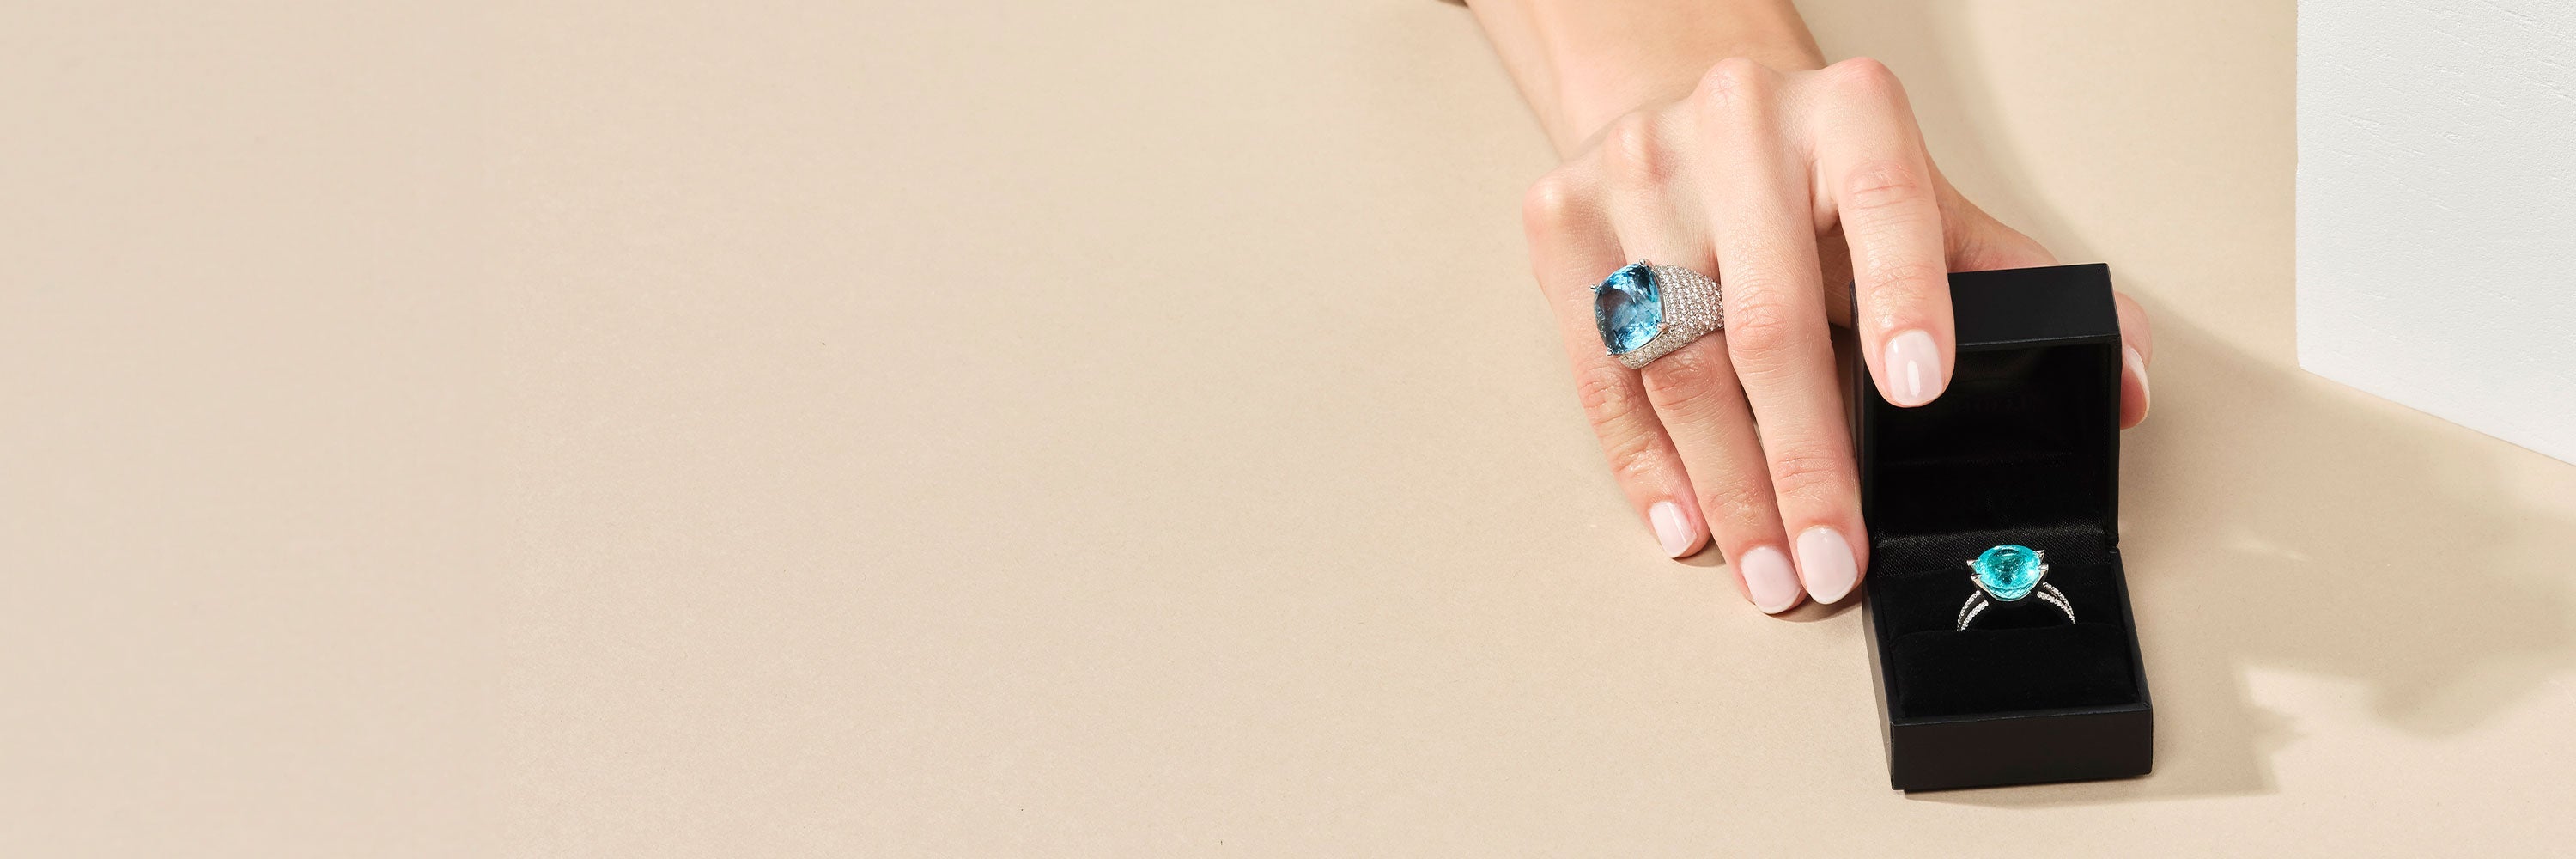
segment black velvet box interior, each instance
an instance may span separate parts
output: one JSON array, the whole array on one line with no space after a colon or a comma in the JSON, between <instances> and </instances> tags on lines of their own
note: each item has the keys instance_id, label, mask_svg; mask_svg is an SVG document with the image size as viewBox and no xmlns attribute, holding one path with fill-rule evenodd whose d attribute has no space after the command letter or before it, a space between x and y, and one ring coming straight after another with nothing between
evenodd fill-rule
<instances>
[{"instance_id":1,"label":"black velvet box interior","mask_svg":"<svg viewBox=\"0 0 2576 859\"><path fill-rule=\"evenodd\" d=\"M1897 408L1883 399L1865 375L1854 378L1855 430L1872 551L1864 594L1894 787L1907 791L2141 776L2151 767L2151 713L2127 597L2117 535L2118 407L2121 345L2107 268L2098 264L1953 274L1950 279L1958 339L1957 365L1946 393L1923 408ZM2047 578L2075 608L2076 623L2038 598L1994 604L1967 631L1955 628L1960 609L1975 589L1967 561L2004 542L2046 551Z\"/></svg>"}]
</instances>

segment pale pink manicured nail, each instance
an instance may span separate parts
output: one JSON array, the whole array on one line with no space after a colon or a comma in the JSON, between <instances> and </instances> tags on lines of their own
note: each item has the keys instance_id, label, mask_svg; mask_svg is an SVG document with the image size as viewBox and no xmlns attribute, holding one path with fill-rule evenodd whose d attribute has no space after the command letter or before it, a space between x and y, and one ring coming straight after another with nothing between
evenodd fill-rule
<instances>
[{"instance_id":1,"label":"pale pink manicured nail","mask_svg":"<svg viewBox=\"0 0 2576 859\"><path fill-rule=\"evenodd\" d=\"M1736 566L1745 583L1752 602L1765 614L1778 614L1797 605L1803 593L1798 576L1787 554L1775 547L1763 546L1746 551L1736 561Z\"/></svg>"},{"instance_id":2,"label":"pale pink manicured nail","mask_svg":"<svg viewBox=\"0 0 2576 859\"><path fill-rule=\"evenodd\" d=\"M1821 603L1835 602L1848 595L1856 584L1859 574L1855 555L1849 544L1838 531L1828 526L1815 526L1800 534L1796 541L1797 566L1809 594Z\"/></svg>"},{"instance_id":3,"label":"pale pink manicured nail","mask_svg":"<svg viewBox=\"0 0 2576 859\"><path fill-rule=\"evenodd\" d=\"M1679 558L1689 553L1698 536L1677 503L1665 500L1652 505L1649 511L1650 519L1657 537L1668 557Z\"/></svg>"},{"instance_id":4,"label":"pale pink manicured nail","mask_svg":"<svg viewBox=\"0 0 2576 859\"><path fill-rule=\"evenodd\" d=\"M1921 330L1910 330L1891 337L1886 344L1882 367L1889 376L1887 386L1892 404L1905 407L1919 406L1930 402L1938 396L1942 382L1942 370L1937 345L1929 333Z\"/></svg>"},{"instance_id":5,"label":"pale pink manicured nail","mask_svg":"<svg viewBox=\"0 0 2576 859\"><path fill-rule=\"evenodd\" d=\"M2134 347L2123 346L2123 361L2130 375L2134 376L2140 389L2142 403L2141 420L2151 404L2146 366L2141 356Z\"/></svg>"}]
</instances>

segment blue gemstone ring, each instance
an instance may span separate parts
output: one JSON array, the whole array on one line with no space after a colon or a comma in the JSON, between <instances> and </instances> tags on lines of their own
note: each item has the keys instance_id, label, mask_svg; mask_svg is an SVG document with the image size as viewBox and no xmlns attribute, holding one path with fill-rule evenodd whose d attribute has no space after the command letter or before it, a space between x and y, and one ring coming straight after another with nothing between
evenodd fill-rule
<instances>
[{"instance_id":1,"label":"blue gemstone ring","mask_svg":"<svg viewBox=\"0 0 2576 859\"><path fill-rule=\"evenodd\" d=\"M1987 549L1975 559L1967 562L1973 572L1971 578L1978 589L1962 607L1957 617L1957 629L1966 630L1977 616L1995 603L2013 602L2033 596L2059 609L2071 624L2076 620L2071 604L2060 590L2042 580L2050 569L2045 560L2045 551L2035 551L2022 545L2006 544Z\"/></svg>"},{"instance_id":2,"label":"blue gemstone ring","mask_svg":"<svg viewBox=\"0 0 2576 859\"><path fill-rule=\"evenodd\" d=\"M1608 354L1630 369L1643 369L1651 362L1703 336L1724 328L1723 306L1718 282L1706 275L1680 266L1656 265L1641 259L1616 271L1594 286L1596 324Z\"/></svg>"}]
</instances>

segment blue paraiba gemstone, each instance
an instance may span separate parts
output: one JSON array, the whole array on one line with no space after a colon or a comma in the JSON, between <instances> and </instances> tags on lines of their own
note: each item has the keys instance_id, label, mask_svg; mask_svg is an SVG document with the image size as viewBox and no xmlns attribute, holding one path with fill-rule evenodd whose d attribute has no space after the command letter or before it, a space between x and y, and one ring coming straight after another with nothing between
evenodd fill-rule
<instances>
[{"instance_id":1,"label":"blue paraiba gemstone","mask_svg":"<svg viewBox=\"0 0 2576 859\"><path fill-rule=\"evenodd\" d=\"M1596 322L1604 345L1612 355L1633 351L1651 341L1659 330L1662 319L1659 286L1651 269L1642 264L1632 264L1619 270L1595 287Z\"/></svg>"},{"instance_id":2,"label":"blue paraiba gemstone","mask_svg":"<svg viewBox=\"0 0 2576 859\"><path fill-rule=\"evenodd\" d=\"M2037 553L2025 546L2007 544L1993 547L1983 552L1972 564L1979 584L1996 599L2008 601L2024 598L2040 585L2042 577L2042 563Z\"/></svg>"}]
</instances>

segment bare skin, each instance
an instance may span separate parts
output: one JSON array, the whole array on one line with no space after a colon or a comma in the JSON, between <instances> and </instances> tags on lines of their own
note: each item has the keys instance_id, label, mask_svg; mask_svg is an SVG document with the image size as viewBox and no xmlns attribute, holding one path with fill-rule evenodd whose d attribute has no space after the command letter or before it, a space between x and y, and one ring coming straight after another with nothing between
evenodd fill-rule
<instances>
[{"instance_id":1,"label":"bare skin","mask_svg":"<svg viewBox=\"0 0 2576 859\"><path fill-rule=\"evenodd\" d=\"M1828 325L1848 325L1880 394L1901 407L1931 403L1948 387L1955 346L1946 272L2051 265L2056 260L2033 239L1996 221L1952 188L1929 158L1901 83L1885 65L1863 57L1828 64L1788 0L1468 0L1564 161L1530 188L1523 209L1534 275L1559 322L1583 406L1632 505L1666 554L1680 558L1713 545L1727 557L1748 601L1767 613L1848 597L1868 565L1868 541ZM1628 262L1642 258L1711 273L1724 283L1728 327L1634 372L1605 355L1592 316L1590 286ZM2117 301L2125 346L2120 423L2132 427L2147 414L2150 344L2146 315L2122 295ZM1845 284L1857 295L1857 318L1846 318Z\"/></svg>"}]
</instances>

